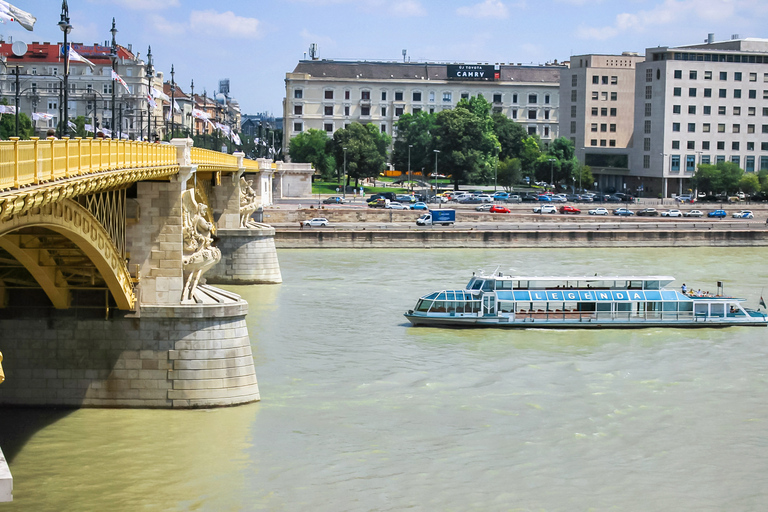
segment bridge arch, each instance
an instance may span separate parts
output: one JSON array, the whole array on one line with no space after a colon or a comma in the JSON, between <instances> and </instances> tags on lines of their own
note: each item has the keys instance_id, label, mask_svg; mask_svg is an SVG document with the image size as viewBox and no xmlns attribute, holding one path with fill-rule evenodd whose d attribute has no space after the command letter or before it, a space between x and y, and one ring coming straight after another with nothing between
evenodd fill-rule
<instances>
[{"instance_id":1,"label":"bridge arch","mask_svg":"<svg viewBox=\"0 0 768 512\"><path fill-rule=\"evenodd\" d=\"M132 281L125 260L115 247L108 233L92 213L74 200L65 199L37 208L33 208L23 214L0 219L0 247L15 257L29 272L49 297L55 308L65 309L69 307L69 291L60 270L53 265L53 256L43 247L37 248L29 245L31 235L24 234L24 228L44 228L57 233L71 241L94 266L100 274L115 301L118 308L122 310L133 310L136 300Z\"/></svg>"}]
</instances>

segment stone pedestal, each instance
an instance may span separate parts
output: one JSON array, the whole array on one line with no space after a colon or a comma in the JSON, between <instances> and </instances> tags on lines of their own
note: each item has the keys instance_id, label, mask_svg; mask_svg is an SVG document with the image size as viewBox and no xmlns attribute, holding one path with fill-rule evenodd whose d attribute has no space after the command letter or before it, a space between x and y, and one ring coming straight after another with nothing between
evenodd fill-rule
<instances>
[{"instance_id":1,"label":"stone pedestal","mask_svg":"<svg viewBox=\"0 0 768 512\"><path fill-rule=\"evenodd\" d=\"M222 260L205 274L207 282L214 284L277 284L282 283L282 279L274 241L275 233L274 228L266 227L243 229L218 229L217 234L218 240L217 245L222 253Z\"/></svg>"},{"instance_id":2,"label":"stone pedestal","mask_svg":"<svg viewBox=\"0 0 768 512\"><path fill-rule=\"evenodd\" d=\"M235 295L205 286L199 292L214 295L228 295L229 303L188 306L143 305L139 314L121 314L113 320L83 320L71 317L0 320L0 330L3 334L4 367L7 379L0 388L0 404L87 407L190 408L235 405L259 400L259 393L246 322L247 303Z\"/></svg>"},{"instance_id":3,"label":"stone pedestal","mask_svg":"<svg viewBox=\"0 0 768 512\"><path fill-rule=\"evenodd\" d=\"M12 501L13 479L6 461L1 449L0 450L0 503Z\"/></svg>"}]
</instances>

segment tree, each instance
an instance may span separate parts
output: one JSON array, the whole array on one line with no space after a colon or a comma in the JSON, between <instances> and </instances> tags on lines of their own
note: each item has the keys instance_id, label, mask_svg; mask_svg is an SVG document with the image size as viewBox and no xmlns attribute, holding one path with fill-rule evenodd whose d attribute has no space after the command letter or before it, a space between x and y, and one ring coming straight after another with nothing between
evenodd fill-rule
<instances>
[{"instance_id":1,"label":"tree","mask_svg":"<svg viewBox=\"0 0 768 512\"><path fill-rule=\"evenodd\" d=\"M348 128L340 129L335 132L328 146L331 153L340 166L343 166L346 147L346 170L347 178L345 186L349 186L350 180L354 179L356 188L362 179L375 178L386 168L386 161L387 149L390 143L389 136L371 123L365 125L355 122L350 124ZM340 172L343 167L339 167Z\"/></svg>"},{"instance_id":2,"label":"tree","mask_svg":"<svg viewBox=\"0 0 768 512\"><path fill-rule=\"evenodd\" d=\"M515 185L519 183L522 179L521 164L519 158L506 158L498 162L497 177L497 183L507 191L511 191Z\"/></svg>"},{"instance_id":3,"label":"tree","mask_svg":"<svg viewBox=\"0 0 768 512\"><path fill-rule=\"evenodd\" d=\"M760 191L760 186L759 177L753 173L749 173L743 175L739 183L739 189L743 192L747 194L752 194L756 192Z\"/></svg>"},{"instance_id":4,"label":"tree","mask_svg":"<svg viewBox=\"0 0 768 512\"><path fill-rule=\"evenodd\" d=\"M524 142L528 137L525 128L520 124L507 117L501 113L497 113L492 115L493 128L501 147L499 159L515 158L519 158L522 153L524 146Z\"/></svg>"},{"instance_id":5,"label":"tree","mask_svg":"<svg viewBox=\"0 0 768 512\"><path fill-rule=\"evenodd\" d=\"M292 161L299 163L311 163L314 167L316 171L320 173L324 180L329 180L333 179L336 166L336 162L328 150L328 142L330 141L325 131L314 129L311 129L298 135L291 140L289 146L289 153Z\"/></svg>"},{"instance_id":6,"label":"tree","mask_svg":"<svg viewBox=\"0 0 768 512\"><path fill-rule=\"evenodd\" d=\"M523 146L519 157L521 162L523 175L528 177L533 182L536 169L535 165L541 154L541 152L536 138L529 136L523 141Z\"/></svg>"},{"instance_id":7,"label":"tree","mask_svg":"<svg viewBox=\"0 0 768 512\"><path fill-rule=\"evenodd\" d=\"M410 168L412 172L419 171L427 177L433 157L433 139L432 135L435 125L435 115L422 110L413 114L403 114L396 123L397 131L397 137L394 144L391 161L395 169L406 172L408 168L409 145L413 146L410 150Z\"/></svg>"},{"instance_id":8,"label":"tree","mask_svg":"<svg viewBox=\"0 0 768 512\"><path fill-rule=\"evenodd\" d=\"M764 192L768 192L768 170L763 169L759 171L758 175L760 187L760 190Z\"/></svg>"},{"instance_id":9,"label":"tree","mask_svg":"<svg viewBox=\"0 0 768 512\"><path fill-rule=\"evenodd\" d=\"M8 139L11 137L16 135L16 118L15 114L0 114L0 139ZM25 113L19 113L19 137L22 139L28 139L35 134L31 119ZM7 100L3 97L1 104L7 105Z\"/></svg>"},{"instance_id":10,"label":"tree","mask_svg":"<svg viewBox=\"0 0 768 512\"><path fill-rule=\"evenodd\" d=\"M724 192L728 194L737 192L744 172L737 164L730 162L720 162L715 165L707 164L699 164L696 172L691 180L691 186L701 191L716 193Z\"/></svg>"}]
</instances>

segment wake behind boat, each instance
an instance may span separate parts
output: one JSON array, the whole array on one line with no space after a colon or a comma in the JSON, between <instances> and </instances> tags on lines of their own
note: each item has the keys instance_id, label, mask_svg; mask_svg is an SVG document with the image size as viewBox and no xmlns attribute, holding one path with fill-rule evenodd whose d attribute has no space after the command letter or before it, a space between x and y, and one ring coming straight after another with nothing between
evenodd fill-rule
<instances>
[{"instance_id":1,"label":"wake behind boat","mask_svg":"<svg viewBox=\"0 0 768 512\"><path fill-rule=\"evenodd\" d=\"M474 275L464 289L437 291L420 298L414 309L405 313L405 317L415 326L470 327L562 328L680 327L712 327L738 325L757 326L768 326L768 316L763 312L743 307L744 299L724 295L721 282L715 294L691 294L665 288L676 279L668 276L645 276L543 277L505 276L500 273L492 276Z\"/></svg>"}]
</instances>

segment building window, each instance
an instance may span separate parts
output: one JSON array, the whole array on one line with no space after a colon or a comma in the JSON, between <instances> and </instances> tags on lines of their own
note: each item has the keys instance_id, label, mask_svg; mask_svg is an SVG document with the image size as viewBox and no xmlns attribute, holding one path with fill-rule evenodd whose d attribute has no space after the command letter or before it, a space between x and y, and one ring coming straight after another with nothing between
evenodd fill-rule
<instances>
[{"instance_id":1,"label":"building window","mask_svg":"<svg viewBox=\"0 0 768 512\"><path fill-rule=\"evenodd\" d=\"M704 91L704 97L711 97L712 95L712 89L710 88L705 88Z\"/></svg>"},{"instance_id":2,"label":"building window","mask_svg":"<svg viewBox=\"0 0 768 512\"><path fill-rule=\"evenodd\" d=\"M615 147L616 145L616 140L614 139L610 139L609 142L609 146L611 147Z\"/></svg>"},{"instance_id":3,"label":"building window","mask_svg":"<svg viewBox=\"0 0 768 512\"><path fill-rule=\"evenodd\" d=\"M529 135L536 135L536 127L534 126L529 126L527 130Z\"/></svg>"},{"instance_id":4,"label":"building window","mask_svg":"<svg viewBox=\"0 0 768 512\"><path fill-rule=\"evenodd\" d=\"M303 90L301 89L295 89L294 92L294 98L297 99L302 99L303 97Z\"/></svg>"},{"instance_id":5,"label":"building window","mask_svg":"<svg viewBox=\"0 0 768 512\"><path fill-rule=\"evenodd\" d=\"M644 114L646 117L651 116L651 103L646 103L645 106L644 110Z\"/></svg>"},{"instance_id":6,"label":"building window","mask_svg":"<svg viewBox=\"0 0 768 512\"><path fill-rule=\"evenodd\" d=\"M112 92L112 84L113 83L109 82L103 84L103 93L106 94L111 94ZM36 83L31 84L34 91L36 88Z\"/></svg>"},{"instance_id":7,"label":"building window","mask_svg":"<svg viewBox=\"0 0 768 512\"><path fill-rule=\"evenodd\" d=\"M689 79L692 80L696 80L697 78L697 71L695 70L690 70L689 73Z\"/></svg>"},{"instance_id":8,"label":"building window","mask_svg":"<svg viewBox=\"0 0 768 512\"><path fill-rule=\"evenodd\" d=\"M592 100L598 100L599 98L599 92L597 91L593 91L591 96Z\"/></svg>"},{"instance_id":9,"label":"building window","mask_svg":"<svg viewBox=\"0 0 768 512\"><path fill-rule=\"evenodd\" d=\"M732 132L735 133L740 133L740 125L738 124L733 124L732 128Z\"/></svg>"},{"instance_id":10,"label":"building window","mask_svg":"<svg viewBox=\"0 0 768 512\"><path fill-rule=\"evenodd\" d=\"M548 110L544 110L544 118L545 120L549 120L550 118L550 110L546 109Z\"/></svg>"},{"instance_id":11,"label":"building window","mask_svg":"<svg viewBox=\"0 0 768 512\"><path fill-rule=\"evenodd\" d=\"M401 91L396 91L395 94L395 101L403 101L404 93Z\"/></svg>"},{"instance_id":12,"label":"building window","mask_svg":"<svg viewBox=\"0 0 768 512\"><path fill-rule=\"evenodd\" d=\"M673 95L677 97L681 96L681 87L675 87L673 90Z\"/></svg>"},{"instance_id":13,"label":"building window","mask_svg":"<svg viewBox=\"0 0 768 512\"><path fill-rule=\"evenodd\" d=\"M607 141L604 139L600 139L600 146L602 147L606 147L607 145Z\"/></svg>"},{"instance_id":14,"label":"building window","mask_svg":"<svg viewBox=\"0 0 768 512\"><path fill-rule=\"evenodd\" d=\"M594 116L598 116L599 114L599 109L596 107L592 107L591 110L591 115Z\"/></svg>"},{"instance_id":15,"label":"building window","mask_svg":"<svg viewBox=\"0 0 768 512\"><path fill-rule=\"evenodd\" d=\"M604 108L606 107L600 109L601 116L608 116L608 108Z\"/></svg>"},{"instance_id":16,"label":"building window","mask_svg":"<svg viewBox=\"0 0 768 512\"><path fill-rule=\"evenodd\" d=\"M731 158L731 162L737 165L740 165L740 157L738 156L732 156Z\"/></svg>"},{"instance_id":17,"label":"building window","mask_svg":"<svg viewBox=\"0 0 768 512\"><path fill-rule=\"evenodd\" d=\"M710 156L708 155L702 155L701 158L701 163L704 164L709 165L710 163Z\"/></svg>"},{"instance_id":18,"label":"building window","mask_svg":"<svg viewBox=\"0 0 768 512\"><path fill-rule=\"evenodd\" d=\"M575 121L571 121L570 124L570 133L575 133L576 131L576 123Z\"/></svg>"},{"instance_id":19,"label":"building window","mask_svg":"<svg viewBox=\"0 0 768 512\"><path fill-rule=\"evenodd\" d=\"M673 114L680 114L681 112L681 106L679 105L673 105Z\"/></svg>"},{"instance_id":20,"label":"building window","mask_svg":"<svg viewBox=\"0 0 768 512\"><path fill-rule=\"evenodd\" d=\"M680 141L673 140L672 143L672 149L677 150L681 149L680 148Z\"/></svg>"},{"instance_id":21,"label":"building window","mask_svg":"<svg viewBox=\"0 0 768 512\"><path fill-rule=\"evenodd\" d=\"M351 91L349 90L345 90L344 93L344 99L346 100L350 100L351 95Z\"/></svg>"},{"instance_id":22,"label":"building window","mask_svg":"<svg viewBox=\"0 0 768 512\"><path fill-rule=\"evenodd\" d=\"M451 102L452 100L452 93L450 92L443 92L442 101L445 102Z\"/></svg>"},{"instance_id":23,"label":"building window","mask_svg":"<svg viewBox=\"0 0 768 512\"><path fill-rule=\"evenodd\" d=\"M536 104L537 102L537 94L529 94L528 99L528 103L531 104Z\"/></svg>"},{"instance_id":24,"label":"building window","mask_svg":"<svg viewBox=\"0 0 768 512\"><path fill-rule=\"evenodd\" d=\"M719 106L718 109L718 115L726 115L726 107L724 106Z\"/></svg>"},{"instance_id":25,"label":"building window","mask_svg":"<svg viewBox=\"0 0 768 512\"><path fill-rule=\"evenodd\" d=\"M768 99L768 90L764 90L763 93L763 99Z\"/></svg>"},{"instance_id":26,"label":"building window","mask_svg":"<svg viewBox=\"0 0 768 512\"><path fill-rule=\"evenodd\" d=\"M332 116L333 114L333 106L324 106L324 115L328 116Z\"/></svg>"},{"instance_id":27,"label":"building window","mask_svg":"<svg viewBox=\"0 0 768 512\"><path fill-rule=\"evenodd\" d=\"M334 91L332 90L325 90L324 93L324 98L327 99L333 99L334 97Z\"/></svg>"},{"instance_id":28,"label":"building window","mask_svg":"<svg viewBox=\"0 0 768 512\"><path fill-rule=\"evenodd\" d=\"M710 115L711 113L711 106L704 106L703 109L703 114L706 115Z\"/></svg>"},{"instance_id":29,"label":"building window","mask_svg":"<svg viewBox=\"0 0 768 512\"><path fill-rule=\"evenodd\" d=\"M599 84L599 77L598 75L594 75L593 77L592 75L592 83L595 84Z\"/></svg>"},{"instance_id":30,"label":"building window","mask_svg":"<svg viewBox=\"0 0 768 512\"><path fill-rule=\"evenodd\" d=\"M741 114L741 107L734 107L733 110L733 115L736 116L740 116Z\"/></svg>"},{"instance_id":31,"label":"building window","mask_svg":"<svg viewBox=\"0 0 768 512\"><path fill-rule=\"evenodd\" d=\"M326 132L331 133L333 132L333 123L324 123L324 128Z\"/></svg>"},{"instance_id":32,"label":"building window","mask_svg":"<svg viewBox=\"0 0 768 512\"><path fill-rule=\"evenodd\" d=\"M709 150L710 148L710 142L708 141L703 141L702 144L702 150Z\"/></svg>"},{"instance_id":33,"label":"building window","mask_svg":"<svg viewBox=\"0 0 768 512\"><path fill-rule=\"evenodd\" d=\"M741 89L736 89L732 92L734 92L734 98L736 99L740 99L741 97Z\"/></svg>"},{"instance_id":34,"label":"building window","mask_svg":"<svg viewBox=\"0 0 768 512\"><path fill-rule=\"evenodd\" d=\"M755 171L755 157L753 156L747 156L746 159L745 167L745 171L749 173L754 173Z\"/></svg>"},{"instance_id":35,"label":"building window","mask_svg":"<svg viewBox=\"0 0 768 512\"><path fill-rule=\"evenodd\" d=\"M718 151L719 150L724 150L725 146L725 142L723 141L718 141L716 145Z\"/></svg>"},{"instance_id":36,"label":"building window","mask_svg":"<svg viewBox=\"0 0 768 512\"><path fill-rule=\"evenodd\" d=\"M652 86L646 86L645 89L645 99L648 100L652 99Z\"/></svg>"},{"instance_id":37,"label":"building window","mask_svg":"<svg viewBox=\"0 0 768 512\"><path fill-rule=\"evenodd\" d=\"M518 103L518 94L516 93L515 92L512 96L512 103Z\"/></svg>"},{"instance_id":38,"label":"building window","mask_svg":"<svg viewBox=\"0 0 768 512\"><path fill-rule=\"evenodd\" d=\"M768 156L761 156L760 159L760 170L768 170Z\"/></svg>"},{"instance_id":39,"label":"building window","mask_svg":"<svg viewBox=\"0 0 768 512\"><path fill-rule=\"evenodd\" d=\"M370 106L362 106L361 109L361 116L370 116Z\"/></svg>"},{"instance_id":40,"label":"building window","mask_svg":"<svg viewBox=\"0 0 768 512\"><path fill-rule=\"evenodd\" d=\"M571 93L571 102L576 102L577 100L577 90L572 90Z\"/></svg>"},{"instance_id":41,"label":"building window","mask_svg":"<svg viewBox=\"0 0 768 512\"><path fill-rule=\"evenodd\" d=\"M493 102L496 103L502 103L502 94L498 93L494 93L496 94L493 94Z\"/></svg>"},{"instance_id":42,"label":"building window","mask_svg":"<svg viewBox=\"0 0 768 512\"><path fill-rule=\"evenodd\" d=\"M303 123L299 122L294 122L293 127L293 131L296 132L302 132L303 127Z\"/></svg>"},{"instance_id":43,"label":"building window","mask_svg":"<svg viewBox=\"0 0 768 512\"><path fill-rule=\"evenodd\" d=\"M544 98L544 103L546 104L550 104L550 95L548 94L546 94Z\"/></svg>"},{"instance_id":44,"label":"building window","mask_svg":"<svg viewBox=\"0 0 768 512\"><path fill-rule=\"evenodd\" d=\"M652 82L653 78L653 70L651 69L647 69L646 72L646 82Z\"/></svg>"},{"instance_id":45,"label":"building window","mask_svg":"<svg viewBox=\"0 0 768 512\"><path fill-rule=\"evenodd\" d=\"M464 92L460 94L461 99L469 99L469 93Z\"/></svg>"},{"instance_id":46,"label":"building window","mask_svg":"<svg viewBox=\"0 0 768 512\"><path fill-rule=\"evenodd\" d=\"M591 123L591 131L593 132L597 132L598 130L598 123Z\"/></svg>"},{"instance_id":47,"label":"building window","mask_svg":"<svg viewBox=\"0 0 768 512\"><path fill-rule=\"evenodd\" d=\"M597 146L597 139L591 139L590 141L590 145L593 146Z\"/></svg>"},{"instance_id":48,"label":"building window","mask_svg":"<svg viewBox=\"0 0 768 512\"><path fill-rule=\"evenodd\" d=\"M725 124L721 123L719 124L718 125L718 133L725 133Z\"/></svg>"},{"instance_id":49,"label":"building window","mask_svg":"<svg viewBox=\"0 0 768 512\"><path fill-rule=\"evenodd\" d=\"M412 101L415 102L421 102L422 100L422 93L420 92L413 92L412 95Z\"/></svg>"},{"instance_id":50,"label":"building window","mask_svg":"<svg viewBox=\"0 0 768 512\"><path fill-rule=\"evenodd\" d=\"M386 117L387 108L385 107L381 107L381 117Z\"/></svg>"},{"instance_id":51,"label":"building window","mask_svg":"<svg viewBox=\"0 0 768 512\"><path fill-rule=\"evenodd\" d=\"M648 169L650 168L650 155L644 155L643 158L643 168Z\"/></svg>"},{"instance_id":52,"label":"building window","mask_svg":"<svg viewBox=\"0 0 768 512\"><path fill-rule=\"evenodd\" d=\"M716 158L716 163L720 163L725 162L725 156L721 155L717 155Z\"/></svg>"},{"instance_id":53,"label":"building window","mask_svg":"<svg viewBox=\"0 0 768 512\"><path fill-rule=\"evenodd\" d=\"M429 102L434 102L435 100L435 95L434 91L430 91L429 94Z\"/></svg>"},{"instance_id":54,"label":"building window","mask_svg":"<svg viewBox=\"0 0 768 512\"><path fill-rule=\"evenodd\" d=\"M677 79L682 79L682 70L674 70L674 78Z\"/></svg>"},{"instance_id":55,"label":"building window","mask_svg":"<svg viewBox=\"0 0 768 512\"><path fill-rule=\"evenodd\" d=\"M571 108L571 117L573 118L577 116L577 107L576 105L572 105Z\"/></svg>"},{"instance_id":56,"label":"building window","mask_svg":"<svg viewBox=\"0 0 768 512\"><path fill-rule=\"evenodd\" d=\"M680 156L678 155L672 155L671 158L671 172L679 172L680 170Z\"/></svg>"},{"instance_id":57,"label":"building window","mask_svg":"<svg viewBox=\"0 0 768 512\"><path fill-rule=\"evenodd\" d=\"M742 81L742 73L740 72L734 72L734 80L737 81Z\"/></svg>"},{"instance_id":58,"label":"building window","mask_svg":"<svg viewBox=\"0 0 768 512\"><path fill-rule=\"evenodd\" d=\"M709 133L711 128L711 125L708 123L704 123L702 126L702 131L705 133Z\"/></svg>"},{"instance_id":59,"label":"building window","mask_svg":"<svg viewBox=\"0 0 768 512\"><path fill-rule=\"evenodd\" d=\"M651 122L650 120L646 120L645 122L644 120L644 133L646 134L650 134L651 132Z\"/></svg>"},{"instance_id":60,"label":"building window","mask_svg":"<svg viewBox=\"0 0 768 512\"><path fill-rule=\"evenodd\" d=\"M748 93L748 98L751 99L756 99L757 97L757 90L749 90Z\"/></svg>"},{"instance_id":61,"label":"building window","mask_svg":"<svg viewBox=\"0 0 768 512\"><path fill-rule=\"evenodd\" d=\"M387 93L386 91L382 91L381 94L381 101L386 101L387 99Z\"/></svg>"},{"instance_id":62,"label":"building window","mask_svg":"<svg viewBox=\"0 0 768 512\"><path fill-rule=\"evenodd\" d=\"M727 80L727 72L720 72L719 74L719 78L722 82L723 81Z\"/></svg>"},{"instance_id":63,"label":"building window","mask_svg":"<svg viewBox=\"0 0 768 512\"><path fill-rule=\"evenodd\" d=\"M754 143L755 142L747 142L747 150L750 151L754 151L755 146Z\"/></svg>"},{"instance_id":64,"label":"building window","mask_svg":"<svg viewBox=\"0 0 768 512\"><path fill-rule=\"evenodd\" d=\"M365 91L361 91L361 100L370 100L370 91L364 90Z\"/></svg>"},{"instance_id":65,"label":"building window","mask_svg":"<svg viewBox=\"0 0 768 512\"><path fill-rule=\"evenodd\" d=\"M413 114L416 114L422 111L422 108L418 107L413 107L412 110Z\"/></svg>"},{"instance_id":66,"label":"building window","mask_svg":"<svg viewBox=\"0 0 768 512\"><path fill-rule=\"evenodd\" d=\"M689 88L689 97L696 97L697 90L695 89L697 88Z\"/></svg>"},{"instance_id":67,"label":"building window","mask_svg":"<svg viewBox=\"0 0 768 512\"><path fill-rule=\"evenodd\" d=\"M350 114L350 106L344 106L344 114L345 116L349 116Z\"/></svg>"},{"instance_id":68,"label":"building window","mask_svg":"<svg viewBox=\"0 0 768 512\"><path fill-rule=\"evenodd\" d=\"M672 131L675 132L679 132L680 130L680 123L673 123L672 126Z\"/></svg>"},{"instance_id":69,"label":"building window","mask_svg":"<svg viewBox=\"0 0 768 512\"><path fill-rule=\"evenodd\" d=\"M609 127L610 132L611 132L615 133L616 131L617 125L615 124L610 124Z\"/></svg>"},{"instance_id":70,"label":"building window","mask_svg":"<svg viewBox=\"0 0 768 512\"><path fill-rule=\"evenodd\" d=\"M611 76L611 84L613 85L617 85L618 83L618 77L616 76Z\"/></svg>"},{"instance_id":71,"label":"building window","mask_svg":"<svg viewBox=\"0 0 768 512\"><path fill-rule=\"evenodd\" d=\"M650 151L651 149L651 139L646 137L645 139L644 137L644 151Z\"/></svg>"},{"instance_id":72,"label":"building window","mask_svg":"<svg viewBox=\"0 0 768 512\"><path fill-rule=\"evenodd\" d=\"M537 117L537 110L533 109L529 109L528 111L527 118L530 120L535 120Z\"/></svg>"},{"instance_id":73,"label":"building window","mask_svg":"<svg viewBox=\"0 0 768 512\"><path fill-rule=\"evenodd\" d=\"M617 101L618 95L617 97L617 92L612 92L611 91L610 96L611 101Z\"/></svg>"},{"instance_id":74,"label":"building window","mask_svg":"<svg viewBox=\"0 0 768 512\"><path fill-rule=\"evenodd\" d=\"M695 141L687 141L687 149L690 150L695 150Z\"/></svg>"},{"instance_id":75,"label":"building window","mask_svg":"<svg viewBox=\"0 0 768 512\"><path fill-rule=\"evenodd\" d=\"M395 116L398 117L403 115L403 111L404 111L403 107L396 107L395 110Z\"/></svg>"},{"instance_id":76,"label":"building window","mask_svg":"<svg viewBox=\"0 0 768 512\"><path fill-rule=\"evenodd\" d=\"M545 126L543 136L545 137L549 137L550 132L550 128L547 126Z\"/></svg>"},{"instance_id":77,"label":"building window","mask_svg":"<svg viewBox=\"0 0 768 512\"><path fill-rule=\"evenodd\" d=\"M382 133L386 133L387 125L384 123L383 122L380 126L380 130Z\"/></svg>"},{"instance_id":78,"label":"building window","mask_svg":"<svg viewBox=\"0 0 768 512\"><path fill-rule=\"evenodd\" d=\"M704 74L704 79L707 80L711 80L712 78L712 71L705 71Z\"/></svg>"},{"instance_id":79,"label":"building window","mask_svg":"<svg viewBox=\"0 0 768 512\"><path fill-rule=\"evenodd\" d=\"M688 113L691 114L695 115L696 113L696 106L694 105L689 105L688 109Z\"/></svg>"},{"instance_id":80,"label":"building window","mask_svg":"<svg viewBox=\"0 0 768 512\"><path fill-rule=\"evenodd\" d=\"M607 132L607 124L605 123L601 123L600 126L600 132Z\"/></svg>"},{"instance_id":81,"label":"building window","mask_svg":"<svg viewBox=\"0 0 768 512\"><path fill-rule=\"evenodd\" d=\"M691 133L695 132L695 123L688 123L687 129L689 133Z\"/></svg>"},{"instance_id":82,"label":"building window","mask_svg":"<svg viewBox=\"0 0 768 512\"><path fill-rule=\"evenodd\" d=\"M695 172L695 155L687 155L686 158L686 172L691 173Z\"/></svg>"},{"instance_id":83,"label":"building window","mask_svg":"<svg viewBox=\"0 0 768 512\"><path fill-rule=\"evenodd\" d=\"M756 82L757 80L757 73L750 73L749 76L749 81L752 82Z\"/></svg>"},{"instance_id":84,"label":"building window","mask_svg":"<svg viewBox=\"0 0 768 512\"><path fill-rule=\"evenodd\" d=\"M725 89L719 89L719 97L722 98L726 98L727 96L727 90Z\"/></svg>"},{"instance_id":85,"label":"building window","mask_svg":"<svg viewBox=\"0 0 768 512\"><path fill-rule=\"evenodd\" d=\"M573 75L572 76L572 87L577 87L578 79L577 75L575 74Z\"/></svg>"},{"instance_id":86,"label":"building window","mask_svg":"<svg viewBox=\"0 0 768 512\"><path fill-rule=\"evenodd\" d=\"M295 105L294 108L294 115L302 115L303 109L302 105Z\"/></svg>"}]
</instances>

